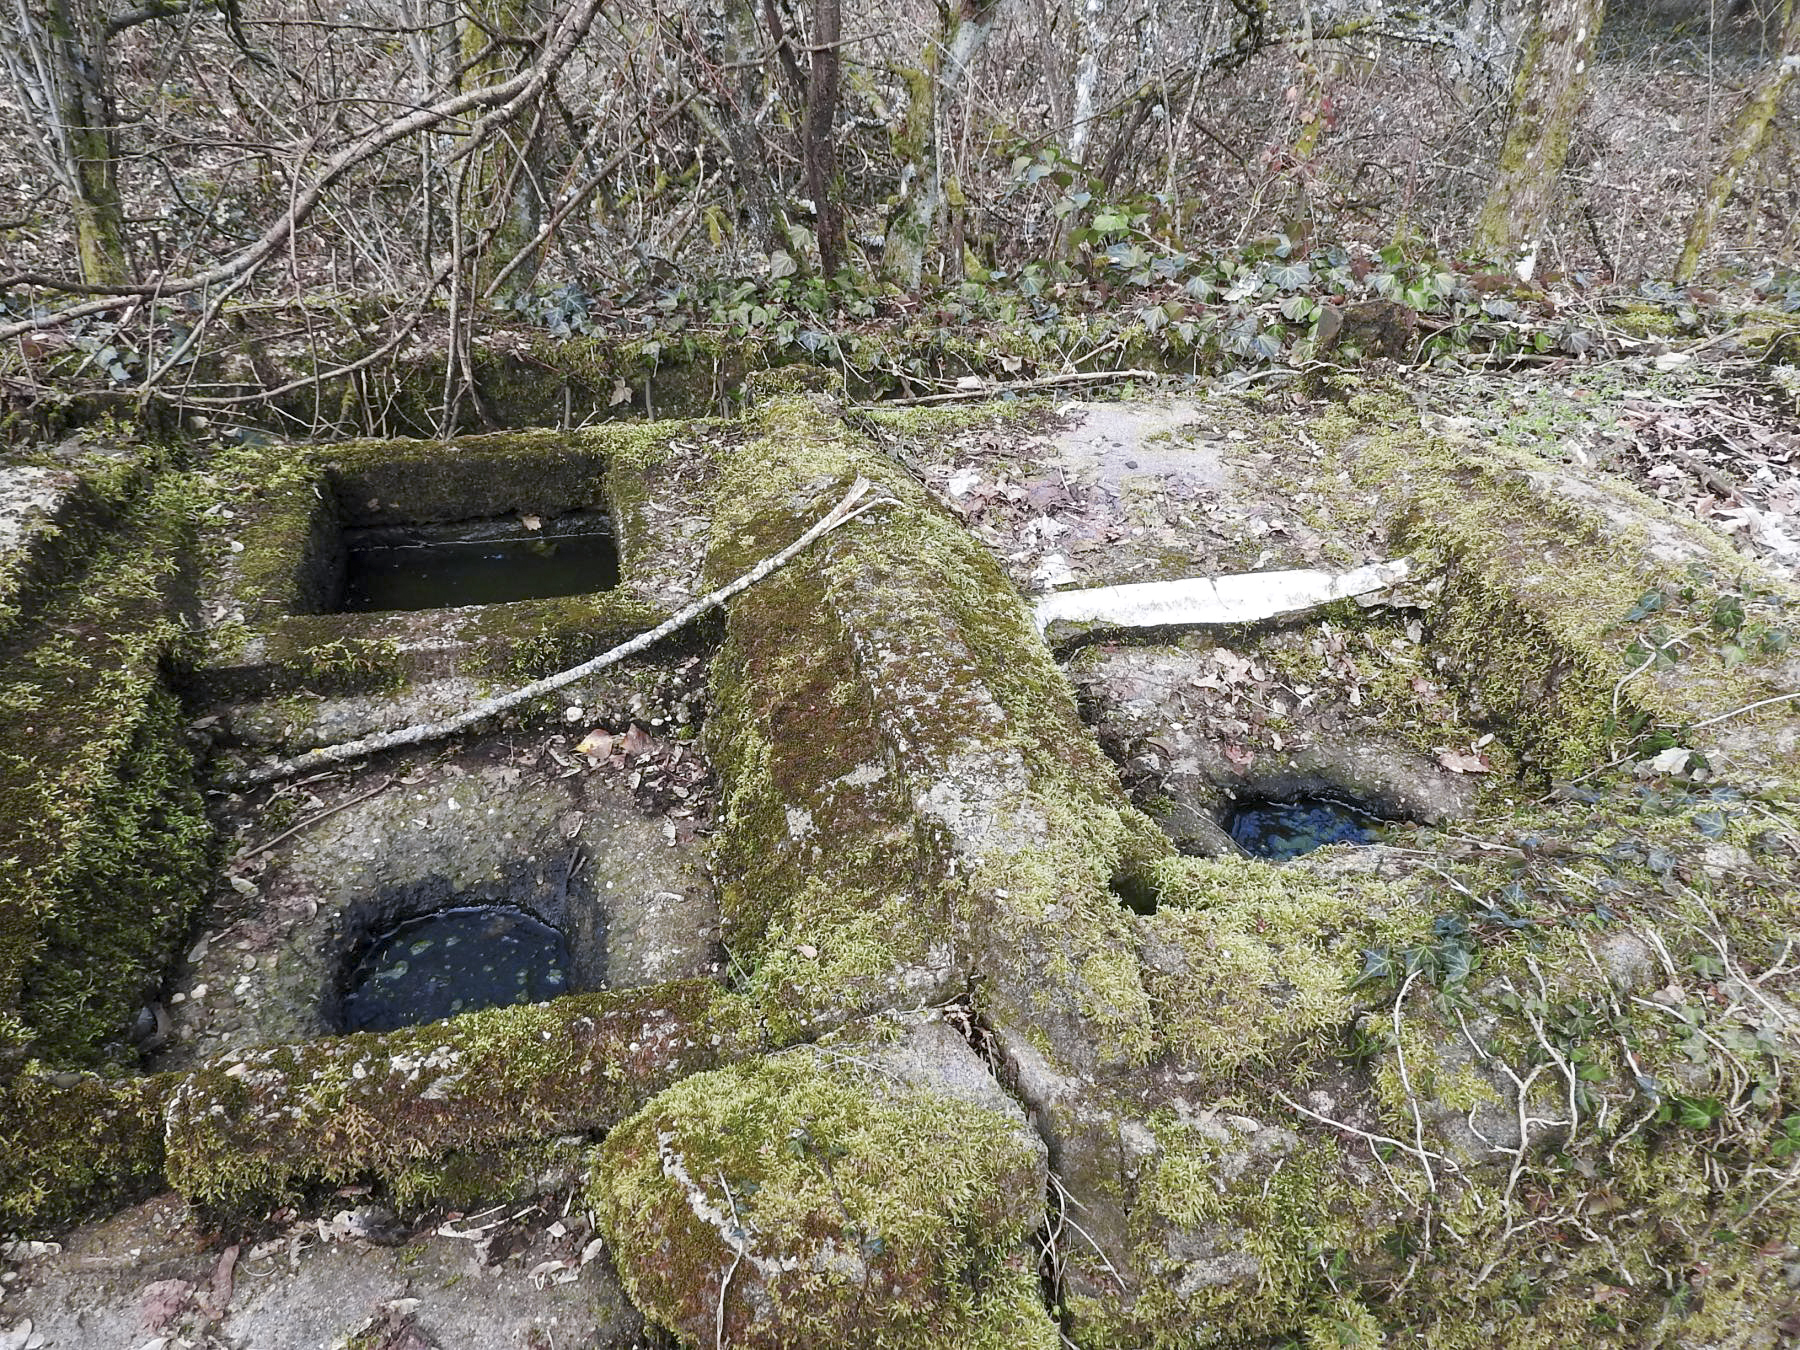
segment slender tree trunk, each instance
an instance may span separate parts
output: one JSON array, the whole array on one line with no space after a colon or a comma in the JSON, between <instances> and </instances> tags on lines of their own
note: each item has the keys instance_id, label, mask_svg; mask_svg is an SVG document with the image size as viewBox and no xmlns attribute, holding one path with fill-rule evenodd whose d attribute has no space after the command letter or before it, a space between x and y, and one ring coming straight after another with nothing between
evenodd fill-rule
<instances>
[{"instance_id":1,"label":"slender tree trunk","mask_svg":"<svg viewBox=\"0 0 1800 1350\"><path fill-rule=\"evenodd\" d=\"M96 286L129 282L130 267L118 180L115 120L108 81L109 61L104 17L85 0L50 0L40 9L24 0L0 0L0 55L25 114L25 128L46 168L69 199L82 281Z\"/></svg>"},{"instance_id":2,"label":"slender tree trunk","mask_svg":"<svg viewBox=\"0 0 1800 1350\"><path fill-rule=\"evenodd\" d=\"M1761 150L1768 138L1775 114L1788 84L1800 69L1800 2L1785 0L1782 12L1782 38L1778 51L1748 95L1729 132L1727 153L1719 171L1713 179L1693 219L1673 275L1674 284L1684 285L1693 279L1721 210L1732 195L1744 166Z\"/></svg>"},{"instance_id":3,"label":"slender tree trunk","mask_svg":"<svg viewBox=\"0 0 1800 1350\"><path fill-rule=\"evenodd\" d=\"M1513 90L1511 118L1495 181L1476 225L1476 249L1493 257L1514 257L1519 278L1529 281L1535 273L1542 240L1554 203L1575 119L1586 92L1588 69L1596 33L1604 15L1605 0L1542 0L1521 52Z\"/></svg>"},{"instance_id":4,"label":"slender tree trunk","mask_svg":"<svg viewBox=\"0 0 1800 1350\"><path fill-rule=\"evenodd\" d=\"M465 226L473 238L488 237L476 261L472 296L479 296L523 250L533 249L542 220L545 147L546 137L541 117L534 114L511 123L481 149L466 204L470 216ZM514 73L501 52L476 60L493 36L522 38L540 28L546 16L537 0L467 0L463 30L463 55L467 88L502 83ZM512 270L491 301L504 309L532 290L540 260L534 256Z\"/></svg>"},{"instance_id":5,"label":"slender tree trunk","mask_svg":"<svg viewBox=\"0 0 1800 1350\"><path fill-rule=\"evenodd\" d=\"M776 231L776 185L756 118L769 94L768 70L763 60L764 46L754 0L716 0L708 16L710 21L696 39L707 49L706 61L712 72L714 117L702 110L696 116L731 159L737 193L748 236L755 247L771 252L788 244Z\"/></svg>"},{"instance_id":6,"label":"slender tree trunk","mask_svg":"<svg viewBox=\"0 0 1800 1350\"><path fill-rule=\"evenodd\" d=\"M1073 164L1082 162L1090 136L1094 114L1094 99L1099 80L1104 39L1099 22L1105 7L1104 0L1076 0L1079 16L1076 30L1078 43L1071 123L1068 145L1068 158Z\"/></svg>"},{"instance_id":7,"label":"slender tree trunk","mask_svg":"<svg viewBox=\"0 0 1800 1350\"><path fill-rule=\"evenodd\" d=\"M845 232L837 180L834 127L839 95L842 0L815 0L811 52L806 94L803 154L807 189L814 202L821 277L834 277L844 258Z\"/></svg>"},{"instance_id":8,"label":"slender tree trunk","mask_svg":"<svg viewBox=\"0 0 1800 1350\"><path fill-rule=\"evenodd\" d=\"M893 146L900 168L900 199L889 221L883 252L883 275L909 291L920 284L927 255L940 238L948 200L956 188L943 172L940 124L942 111L952 104L972 64L992 29L999 0L939 0L940 31L922 54L919 68L906 72L909 94L905 123Z\"/></svg>"}]
</instances>

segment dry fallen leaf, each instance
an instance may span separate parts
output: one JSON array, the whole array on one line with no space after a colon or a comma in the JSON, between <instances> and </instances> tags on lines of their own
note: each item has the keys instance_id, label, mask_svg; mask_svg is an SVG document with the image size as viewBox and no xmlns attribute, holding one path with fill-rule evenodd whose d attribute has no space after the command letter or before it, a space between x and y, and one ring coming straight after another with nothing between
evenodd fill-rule
<instances>
[{"instance_id":1,"label":"dry fallen leaf","mask_svg":"<svg viewBox=\"0 0 1800 1350\"><path fill-rule=\"evenodd\" d=\"M575 747L577 752L595 759L605 759L611 755L614 747L615 737L609 732L602 729L596 729L583 738Z\"/></svg>"},{"instance_id":2,"label":"dry fallen leaf","mask_svg":"<svg viewBox=\"0 0 1800 1350\"><path fill-rule=\"evenodd\" d=\"M659 749L659 743L634 722L620 741L618 747L627 756L641 756L653 753Z\"/></svg>"},{"instance_id":3,"label":"dry fallen leaf","mask_svg":"<svg viewBox=\"0 0 1800 1350\"><path fill-rule=\"evenodd\" d=\"M139 1318L144 1329L154 1334L160 1332L180 1315L196 1287L185 1280L172 1279L149 1283L139 1292Z\"/></svg>"},{"instance_id":4,"label":"dry fallen leaf","mask_svg":"<svg viewBox=\"0 0 1800 1350\"><path fill-rule=\"evenodd\" d=\"M1438 753L1438 762L1443 768L1456 773L1485 773L1491 771L1491 766L1486 756L1474 751L1445 749Z\"/></svg>"}]
</instances>

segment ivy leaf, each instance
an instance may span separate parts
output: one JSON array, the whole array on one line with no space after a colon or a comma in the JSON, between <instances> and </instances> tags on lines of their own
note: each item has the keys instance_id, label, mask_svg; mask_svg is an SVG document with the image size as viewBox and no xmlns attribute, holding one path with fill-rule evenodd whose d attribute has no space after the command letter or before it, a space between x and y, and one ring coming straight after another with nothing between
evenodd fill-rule
<instances>
[{"instance_id":1,"label":"ivy leaf","mask_svg":"<svg viewBox=\"0 0 1800 1350\"><path fill-rule=\"evenodd\" d=\"M1281 263L1270 268L1267 274L1268 279L1284 291L1296 291L1308 286L1312 280L1312 273L1310 265L1304 261Z\"/></svg>"},{"instance_id":2,"label":"ivy leaf","mask_svg":"<svg viewBox=\"0 0 1800 1350\"><path fill-rule=\"evenodd\" d=\"M1281 302L1280 309L1285 318L1294 322L1302 322L1310 319L1317 310L1317 304L1311 297L1304 295L1294 295L1286 298Z\"/></svg>"},{"instance_id":3,"label":"ivy leaf","mask_svg":"<svg viewBox=\"0 0 1800 1350\"><path fill-rule=\"evenodd\" d=\"M1462 943L1446 943L1441 949L1442 978L1445 985L1454 986L1464 983L1473 971L1475 963L1473 949Z\"/></svg>"},{"instance_id":4,"label":"ivy leaf","mask_svg":"<svg viewBox=\"0 0 1800 1350\"><path fill-rule=\"evenodd\" d=\"M1391 950L1384 948L1369 948L1363 950L1363 968L1355 983L1359 984L1367 982L1392 979L1394 972Z\"/></svg>"}]
</instances>

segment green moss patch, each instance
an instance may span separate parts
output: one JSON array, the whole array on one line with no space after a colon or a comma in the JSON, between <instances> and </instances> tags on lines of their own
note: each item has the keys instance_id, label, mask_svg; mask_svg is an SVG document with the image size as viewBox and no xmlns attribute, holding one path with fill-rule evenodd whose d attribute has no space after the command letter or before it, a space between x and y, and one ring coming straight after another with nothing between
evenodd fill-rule
<instances>
[{"instance_id":1,"label":"green moss patch","mask_svg":"<svg viewBox=\"0 0 1800 1350\"><path fill-rule=\"evenodd\" d=\"M25 1071L0 1083L0 1222L29 1231L43 1231L74 1218L93 1205L117 1205L131 1195L161 1185L163 1150L163 1106L174 1081L167 1076L109 1081L82 1075L63 1086L39 1071Z\"/></svg>"},{"instance_id":2,"label":"green moss patch","mask_svg":"<svg viewBox=\"0 0 1800 1350\"><path fill-rule=\"evenodd\" d=\"M98 555L84 577L57 595L44 614L0 660L0 975L0 989L36 1053L64 1063L131 1058L123 1043L126 1023L151 992L204 890L211 839L193 783L194 762L181 737L179 708L161 681L165 664L180 657L187 638L173 608L182 583L177 559L192 546L178 482L136 511L127 529Z\"/></svg>"},{"instance_id":3,"label":"green moss patch","mask_svg":"<svg viewBox=\"0 0 1800 1350\"><path fill-rule=\"evenodd\" d=\"M1353 988L1363 951L1396 934L1414 934L1426 918L1413 887L1377 881L1365 874L1335 875L1243 858L1211 859L1167 859L1146 870L1160 904L1148 921L1146 986L1157 1013L1157 1036L1166 1053L1224 1083L1253 1067L1301 1063L1336 1052L1359 1003Z\"/></svg>"},{"instance_id":4,"label":"green moss patch","mask_svg":"<svg viewBox=\"0 0 1800 1350\"><path fill-rule=\"evenodd\" d=\"M891 1345L1022 1350L1059 1344L1038 1294L1035 1255L1022 1245L1039 1218L1034 1194L1041 1182L1041 1156L1024 1142L1015 1123L993 1110L886 1079L845 1059L801 1050L689 1078L663 1093L607 1137L589 1193L601 1227L612 1241L631 1295L652 1317L699 1344L711 1339L722 1300L724 1338L739 1346Z\"/></svg>"},{"instance_id":5,"label":"green moss patch","mask_svg":"<svg viewBox=\"0 0 1800 1350\"><path fill-rule=\"evenodd\" d=\"M1457 829L1426 868L1391 882L1339 865L1172 861L1151 869L1163 889L1145 953L1174 1080L1140 1126L1127 1128L1129 1261L1144 1283L1128 1300L1075 1291L1069 1299L1083 1345L1176 1346L1205 1324L1223 1345L1287 1334L1325 1345L1359 1327L1442 1347L1702 1344L1787 1317L1796 1299L1774 1268L1795 1254L1794 1207L1778 1187L1800 1146L1789 958L1800 876L1793 805L1662 780L1594 790Z\"/></svg>"},{"instance_id":6,"label":"green moss patch","mask_svg":"<svg viewBox=\"0 0 1800 1350\"><path fill-rule=\"evenodd\" d=\"M1743 597L1768 597L1778 608L1798 597L1700 527L1630 490L1580 481L1528 452L1450 441L1419 429L1411 404L1377 393L1351 399L1348 418L1324 419L1319 429L1347 455L1355 480L1392 498L1400 513L1393 523L1393 543L1445 578L1428 644L1473 696L1475 718L1505 731L1515 746L1541 771L1566 774L1592 766L1646 719L1674 728L1790 688L1793 670L1779 650L1735 641L1746 620ZM1775 707L1763 719L1788 715ZM1664 597L1647 610L1647 596Z\"/></svg>"},{"instance_id":7,"label":"green moss patch","mask_svg":"<svg viewBox=\"0 0 1800 1350\"><path fill-rule=\"evenodd\" d=\"M565 998L546 1004L491 1009L438 1024L378 1035L364 1034L235 1053L189 1075L171 1095L168 1113L169 1180L191 1198L223 1205L288 1193L309 1181L345 1181L370 1173L393 1175L433 1156L609 1127L674 1080L758 1049L762 1033L741 1005L705 982L675 982L639 990Z\"/></svg>"}]
</instances>

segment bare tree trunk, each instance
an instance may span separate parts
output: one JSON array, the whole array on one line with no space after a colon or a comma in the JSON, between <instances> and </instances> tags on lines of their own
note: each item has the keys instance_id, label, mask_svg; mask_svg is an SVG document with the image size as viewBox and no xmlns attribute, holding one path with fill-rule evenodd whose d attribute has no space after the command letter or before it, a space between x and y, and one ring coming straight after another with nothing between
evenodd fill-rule
<instances>
[{"instance_id":1,"label":"bare tree trunk","mask_svg":"<svg viewBox=\"0 0 1800 1350\"><path fill-rule=\"evenodd\" d=\"M883 252L883 275L910 291L921 283L926 256L939 238L950 190L943 169L940 123L942 111L952 104L972 64L992 29L999 0L939 0L940 31L923 52L919 68L906 72L910 97L904 127L893 146L900 163L900 199L888 225Z\"/></svg>"},{"instance_id":2,"label":"bare tree trunk","mask_svg":"<svg viewBox=\"0 0 1800 1350\"><path fill-rule=\"evenodd\" d=\"M1543 234L1551 214L1576 115L1586 92L1588 67L1596 33L1604 15L1605 0L1542 0L1522 50L1514 85L1510 123L1499 165L1498 176L1477 222L1475 248L1494 257L1513 257L1520 280L1530 280L1535 273Z\"/></svg>"},{"instance_id":3,"label":"bare tree trunk","mask_svg":"<svg viewBox=\"0 0 1800 1350\"><path fill-rule=\"evenodd\" d=\"M698 40L708 51L705 59L713 84L711 104L719 110L717 118L701 108L695 118L731 159L740 206L752 245L767 252L786 245L785 237L776 233L776 186L757 120L770 91L755 0L714 0L707 27Z\"/></svg>"},{"instance_id":4,"label":"bare tree trunk","mask_svg":"<svg viewBox=\"0 0 1800 1350\"><path fill-rule=\"evenodd\" d=\"M1693 279L1718 216L1734 190L1742 170L1767 142L1776 111L1790 80L1800 68L1800 2L1785 0L1782 12L1782 39L1775 56L1751 91L1733 123L1723 164L1713 179L1693 219L1673 275L1674 284L1684 285Z\"/></svg>"},{"instance_id":5,"label":"bare tree trunk","mask_svg":"<svg viewBox=\"0 0 1800 1350\"><path fill-rule=\"evenodd\" d=\"M839 95L842 0L815 0L809 74L807 81L803 153L807 189L814 202L821 277L832 278L843 260L845 243L843 213L838 197L834 128Z\"/></svg>"},{"instance_id":6,"label":"bare tree trunk","mask_svg":"<svg viewBox=\"0 0 1800 1350\"><path fill-rule=\"evenodd\" d=\"M0 14L0 52L40 158L70 201L82 282L99 286L127 283L130 268L117 174L116 138L108 75L106 19L84 0L51 0L39 13L25 0L10 0Z\"/></svg>"},{"instance_id":7,"label":"bare tree trunk","mask_svg":"<svg viewBox=\"0 0 1800 1350\"><path fill-rule=\"evenodd\" d=\"M1079 16L1076 28L1078 46L1068 156L1071 163L1080 163L1085 153L1094 117L1094 98L1099 79L1104 39L1099 22L1105 6L1104 0L1076 0Z\"/></svg>"},{"instance_id":8,"label":"bare tree trunk","mask_svg":"<svg viewBox=\"0 0 1800 1350\"><path fill-rule=\"evenodd\" d=\"M481 296L503 272L506 277L491 299L503 309L531 291L540 261L535 255L514 266L514 261L522 252L538 253L537 238L543 215L543 172L545 135L541 107L504 130L479 151L479 163L466 204L472 213L467 225L476 239L486 226L486 243L476 259L472 295ZM493 38L525 39L542 28L546 15L534 0L467 0L462 39L466 88L502 83L511 76L502 48L482 56ZM526 62L536 59L536 51L530 51Z\"/></svg>"}]
</instances>

